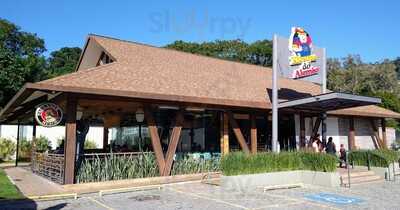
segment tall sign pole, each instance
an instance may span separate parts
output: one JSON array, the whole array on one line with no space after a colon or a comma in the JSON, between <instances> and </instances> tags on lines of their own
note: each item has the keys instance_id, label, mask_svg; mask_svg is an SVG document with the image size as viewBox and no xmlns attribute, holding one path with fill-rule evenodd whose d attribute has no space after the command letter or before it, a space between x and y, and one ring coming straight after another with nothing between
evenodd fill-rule
<instances>
[{"instance_id":1,"label":"tall sign pole","mask_svg":"<svg viewBox=\"0 0 400 210\"><path fill-rule=\"evenodd\" d=\"M326 48L323 48L322 51L322 57L321 70L322 84L321 88L322 86L322 92L323 94L327 92L327 79L326 62Z\"/></svg>"},{"instance_id":2,"label":"tall sign pole","mask_svg":"<svg viewBox=\"0 0 400 210\"><path fill-rule=\"evenodd\" d=\"M274 34L273 39L273 62L272 83L272 133L272 151L274 152L278 152L278 80L278 46L277 39L278 39L276 34Z\"/></svg>"},{"instance_id":3,"label":"tall sign pole","mask_svg":"<svg viewBox=\"0 0 400 210\"><path fill-rule=\"evenodd\" d=\"M321 71L322 83L321 90L322 94L328 93L327 92L327 81L326 62L326 48L323 48L322 51L322 56ZM326 111L321 114L321 125L322 141L324 146L326 145L327 141L327 127L326 123L327 117Z\"/></svg>"}]
</instances>

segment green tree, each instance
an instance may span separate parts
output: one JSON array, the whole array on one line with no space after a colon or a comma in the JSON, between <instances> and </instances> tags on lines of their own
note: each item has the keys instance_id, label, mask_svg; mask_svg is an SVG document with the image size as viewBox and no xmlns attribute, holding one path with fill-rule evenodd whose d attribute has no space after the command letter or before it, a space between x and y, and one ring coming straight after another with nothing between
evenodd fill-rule
<instances>
[{"instance_id":1,"label":"green tree","mask_svg":"<svg viewBox=\"0 0 400 210\"><path fill-rule=\"evenodd\" d=\"M370 95L372 96L382 92L386 92L396 94L398 94L399 90L398 80L396 78L395 65L388 60L372 64L362 62L360 56L356 55L350 55L341 60L337 59L328 59L327 63L328 75L328 88L333 91L364 95Z\"/></svg>"},{"instance_id":2,"label":"green tree","mask_svg":"<svg viewBox=\"0 0 400 210\"><path fill-rule=\"evenodd\" d=\"M75 69L81 53L81 48L77 47L64 47L59 50L55 51L54 51L49 55L51 56L47 59L47 63L46 74L47 78L51 78L69 73L73 72Z\"/></svg>"},{"instance_id":3,"label":"green tree","mask_svg":"<svg viewBox=\"0 0 400 210\"><path fill-rule=\"evenodd\" d=\"M42 54L45 50L43 39L38 38L35 34L22 31L19 27L8 21L0 18L0 88L0 107L4 106L19 89L27 82L34 82L43 78L43 71L45 64L45 60Z\"/></svg>"},{"instance_id":4,"label":"green tree","mask_svg":"<svg viewBox=\"0 0 400 210\"><path fill-rule=\"evenodd\" d=\"M174 43L164 46L167 48L173 49L185 52L213 57L223 59L264 66L272 66L272 45L271 41L267 40L260 40L249 44L239 39L237 40L218 40L210 42L197 43L180 41L175 41Z\"/></svg>"},{"instance_id":5,"label":"green tree","mask_svg":"<svg viewBox=\"0 0 400 210\"><path fill-rule=\"evenodd\" d=\"M397 79L400 80L400 57L398 57L393 61L393 65L394 64L396 69L395 70L397 74Z\"/></svg>"}]
</instances>

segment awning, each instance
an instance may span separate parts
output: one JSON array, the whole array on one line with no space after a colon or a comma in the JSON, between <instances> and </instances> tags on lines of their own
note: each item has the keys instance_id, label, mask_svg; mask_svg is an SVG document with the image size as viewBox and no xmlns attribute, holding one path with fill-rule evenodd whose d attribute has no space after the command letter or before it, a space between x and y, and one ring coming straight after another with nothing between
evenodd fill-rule
<instances>
[{"instance_id":1,"label":"awning","mask_svg":"<svg viewBox=\"0 0 400 210\"><path fill-rule=\"evenodd\" d=\"M322 112L354 107L361 106L379 104L381 103L381 99L379 98L363 96L341 93L333 92L314 96L305 98L287 101L279 103L278 106L279 109L294 109L298 110L311 111Z\"/></svg>"}]
</instances>

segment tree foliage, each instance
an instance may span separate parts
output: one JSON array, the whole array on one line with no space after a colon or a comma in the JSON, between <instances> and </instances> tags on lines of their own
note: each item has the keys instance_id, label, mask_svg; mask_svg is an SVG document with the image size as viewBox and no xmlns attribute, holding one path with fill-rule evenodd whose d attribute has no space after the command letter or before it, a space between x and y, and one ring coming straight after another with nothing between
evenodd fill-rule
<instances>
[{"instance_id":1,"label":"tree foliage","mask_svg":"<svg viewBox=\"0 0 400 210\"><path fill-rule=\"evenodd\" d=\"M371 64L362 62L361 58L357 55L350 55L342 60L336 59L328 59L327 65L328 69L328 88L334 91L352 93L352 94L369 95L375 95L381 92L386 92L396 94L398 93L398 82L396 76L395 66L392 62L388 60L378 63Z\"/></svg>"},{"instance_id":2,"label":"tree foliage","mask_svg":"<svg viewBox=\"0 0 400 210\"><path fill-rule=\"evenodd\" d=\"M65 74L73 72L75 69L81 53L81 48L77 47L64 47L60 49L60 50L52 52L47 60L47 64L46 73L47 78L51 78Z\"/></svg>"},{"instance_id":3,"label":"tree foliage","mask_svg":"<svg viewBox=\"0 0 400 210\"><path fill-rule=\"evenodd\" d=\"M80 48L61 48L60 50L50 53L50 57L46 59L43 54L46 50L44 40L38 37L36 34L23 31L16 25L4 19L0 19L0 109L8 102L25 83L30 82L35 82L71 72L74 68L79 58Z\"/></svg>"},{"instance_id":4,"label":"tree foliage","mask_svg":"<svg viewBox=\"0 0 400 210\"><path fill-rule=\"evenodd\" d=\"M44 40L37 37L36 34L21 31L20 28L4 19L0 19L0 88L0 106L4 106L7 101L27 82L34 82L43 78L42 70L45 64L45 60L42 54L45 51Z\"/></svg>"},{"instance_id":5,"label":"tree foliage","mask_svg":"<svg viewBox=\"0 0 400 210\"><path fill-rule=\"evenodd\" d=\"M191 42L177 41L164 47L168 48L186 52L218 58L252 64L264 66L272 66L272 45L271 41L267 40L260 40L249 44L239 39L237 40L218 40L211 42L195 43Z\"/></svg>"}]
</instances>

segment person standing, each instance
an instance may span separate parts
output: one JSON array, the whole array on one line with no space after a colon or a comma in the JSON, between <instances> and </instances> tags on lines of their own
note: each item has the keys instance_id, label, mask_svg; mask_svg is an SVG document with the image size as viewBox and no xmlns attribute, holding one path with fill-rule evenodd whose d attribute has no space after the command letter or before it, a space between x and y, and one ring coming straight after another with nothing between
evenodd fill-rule
<instances>
[{"instance_id":1,"label":"person standing","mask_svg":"<svg viewBox=\"0 0 400 210\"><path fill-rule=\"evenodd\" d=\"M331 137L328 138L328 144L327 142L325 150L327 154L330 154L336 156L336 146L333 141L333 138Z\"/></svg>"},{"instance_id":2,"label":"person standing","mask_svg":"<svg viewBox=\"0 0 400 210\"><path fill-rule=\"evenodd\" d=\"M346 167L346 149L345 149L343 144L341 144L340 147L339 155L340 163L339 167L342 168L343 168L343 164L345 164Z\"/></svg>"},{"instance_id":3,"label":"person standing","mask_svg":"<svg viewBox=\"0 0 400 210\"><path fill-rule=\"evenodd\" d=\"M318 140L316 137L313 141L312 146L312 148L314 152L319 153L320 152L319 147Z\"/></svg>"}]
</instances>

